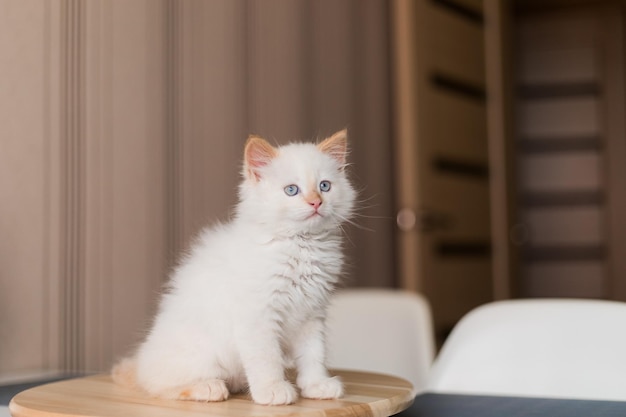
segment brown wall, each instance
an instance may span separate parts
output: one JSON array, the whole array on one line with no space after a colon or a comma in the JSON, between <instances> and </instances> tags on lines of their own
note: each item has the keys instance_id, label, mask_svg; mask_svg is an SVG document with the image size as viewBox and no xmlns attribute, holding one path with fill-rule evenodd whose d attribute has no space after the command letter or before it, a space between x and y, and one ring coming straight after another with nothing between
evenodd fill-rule
<instances>
[{"instance_id":1,"label":"brown wall","mask_svg":"<svg viewBox=\"0 0 626 417\"><path fill-rule=\"evenodd\" d=\"M0 375L27 370L56 369L103 369L137 340L150 317L159 288L176 257L199 227L213 219L225 219L236 198L241 149L248 134L253 132L278 141L319 138L347 126L350 131L355 182L362 191L364 217L356 221L369 230L350 228L351 285L393 286L393 225L389 122L387 13L385 0L300 1L276 0L262 3L242 0L197 1L111 0L0 0L0 233Z\"/></svg>"}]
</instances>

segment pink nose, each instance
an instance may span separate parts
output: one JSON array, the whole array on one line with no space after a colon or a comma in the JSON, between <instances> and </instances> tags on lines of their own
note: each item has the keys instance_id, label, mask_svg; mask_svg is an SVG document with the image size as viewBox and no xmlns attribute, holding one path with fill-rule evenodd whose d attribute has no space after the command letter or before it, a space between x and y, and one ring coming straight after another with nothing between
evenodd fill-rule
<instances>
[{"instance_id":1,"label":"pink nose","mask_svg":"<svg viewBox=\"0 0 626 417\"><path fill-rule=\"evenodd\" d=\"M317 211L322 204L322 200L318 198L311 201L309 201L309 204Z\"/></svg>"}]
</instances>

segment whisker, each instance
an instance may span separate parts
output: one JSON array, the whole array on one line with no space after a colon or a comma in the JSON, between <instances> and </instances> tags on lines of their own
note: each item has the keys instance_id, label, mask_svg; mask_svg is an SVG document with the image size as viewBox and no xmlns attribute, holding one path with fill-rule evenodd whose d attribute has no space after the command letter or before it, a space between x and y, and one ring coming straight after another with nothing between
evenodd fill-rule
<instances>
[{"instance_id":1,"label":"whisker","mask_svg":"<svg viewBox=\"0 0 626 417\"><path fill-rule=\"evenodd\" d=\"M372 232L375 232L375 230L361 225L355 222L355 221L348 217L342 216L338 214L336 216L344 223L350 224L351 225L361 230ZM345 231L343 228L341 229Z\"/></svg>"},{"instance_id":2,"label":"whisker","mask_svg":"<svg viewBox=\"0 0 626 417\"><path fill-rule=\"evenodd\" d=\"M395 218L392 216L387 216L369 215L357 213L356 213L351 216L355 217L368 219L387 220L392 220Z\"/></svg>"},{"instance_id":3,"label":"whisker","mask_svg":"<svg viewBox=\"0 0 626 417\"><path fill-rule=\"evenodd\" d=\"M352 248L356 247L356 245L352 239L351 239L350 235L345 229L343 225L340 225L339 228L341 231L341 232L345 238L349 243Z\"/></svg>"}]
</instances>

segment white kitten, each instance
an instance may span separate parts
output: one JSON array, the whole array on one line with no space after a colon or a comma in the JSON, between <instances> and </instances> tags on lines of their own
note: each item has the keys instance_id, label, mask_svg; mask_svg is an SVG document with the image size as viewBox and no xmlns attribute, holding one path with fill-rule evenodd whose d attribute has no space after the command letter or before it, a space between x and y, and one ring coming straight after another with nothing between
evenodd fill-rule
<instances>
[{"instance_id":1,"label":"white kitten","mask_svg":"<svg viewBox=\"0 0 626 417\"><path fill-rule=\"evenodd\" d=\"M285 379L285 368L296 365L298 373L296 382L303 397L325 399L340 397L344 390L338 377L330 377L325 367L324 323L329 296L338 280L342 266L340 225L352 214L355 193L346 176L347 133L344 129L318 144L293 144L275 148L261 138L250 137L245 147L243 176L235 218L229 223L204 230L187 256L173 274L150 332L133 357L122 361L111 371L116 382L138 386L152 395L164 398L205 401L220 401L248 387L254 401L261 404L292 404L298 397L295 387Z\"/></svg>"}]
</instances>

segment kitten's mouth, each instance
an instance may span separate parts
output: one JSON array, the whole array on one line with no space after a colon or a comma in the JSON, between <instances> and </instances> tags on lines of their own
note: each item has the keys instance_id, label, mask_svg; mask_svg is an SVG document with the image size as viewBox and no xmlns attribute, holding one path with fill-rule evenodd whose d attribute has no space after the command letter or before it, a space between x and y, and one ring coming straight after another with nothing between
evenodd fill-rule
<instances>
[{"instance_id":1,"label":"kitten's mouth","mask_svg":"<svg viewBox=\"0 0 626 417\"><path fill-rule=\"evenodd\" d=\"M308 220L309 219L314 218L320 216L318 217L323 217L323 215L317 211L314 211L313 213L309 215L306 219Z\"/></svg>"}]
</instances>

